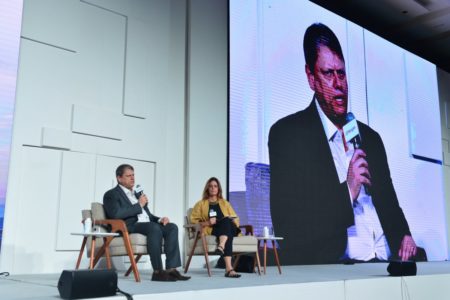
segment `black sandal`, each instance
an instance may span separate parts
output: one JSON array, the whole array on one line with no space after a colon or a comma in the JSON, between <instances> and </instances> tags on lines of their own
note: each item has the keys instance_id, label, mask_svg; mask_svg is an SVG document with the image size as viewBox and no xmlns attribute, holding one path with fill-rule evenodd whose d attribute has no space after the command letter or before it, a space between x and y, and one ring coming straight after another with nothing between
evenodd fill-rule
<instances>
[{"instance_id":1,"label":"black sandal","mask_svg":"<svg viewBox=\"0 0 450 300\"><path fill-rule=\"evenodd\" d=\"M218 245L214 253L216 255L224 256L222 255L224 255L224 251L223 247L222 247L219 245Z\"/></svg>"},{"instance_id":2,"label":"black sandal","mask_svg":"<svg viewBox=\"0 0 450 300\"><path fill-rule=\"evenodd\" d=\"M240 278L241 276L241 274L236 273L232 268L231 270L226 272L225 275L225 277L230 278ZM232 273L233 272L235 273Z\"/></svg>"}]
</instances>

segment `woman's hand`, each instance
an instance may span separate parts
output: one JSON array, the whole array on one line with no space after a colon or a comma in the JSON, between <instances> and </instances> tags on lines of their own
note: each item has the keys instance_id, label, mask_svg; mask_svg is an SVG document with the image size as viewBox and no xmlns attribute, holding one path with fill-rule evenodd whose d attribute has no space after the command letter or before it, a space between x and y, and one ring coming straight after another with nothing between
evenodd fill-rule
<instances>
[{"instance_id":1,"label":"woman's hand","mask_svg":"<svg viewBox=\"0 0 450 300\"><path fill-rule=\"evenodd\" d=\"M209 224L211 225L215 225L217 221L216 217L213 217L209 219Z\"/></svg>"}]
</instances>

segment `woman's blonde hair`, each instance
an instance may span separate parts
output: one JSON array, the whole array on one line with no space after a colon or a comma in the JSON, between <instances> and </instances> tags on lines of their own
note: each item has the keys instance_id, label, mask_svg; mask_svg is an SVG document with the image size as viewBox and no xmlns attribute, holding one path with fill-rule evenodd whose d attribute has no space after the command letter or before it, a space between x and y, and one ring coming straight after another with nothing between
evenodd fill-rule
<instances>
[{"instance_id":1,"label":"woman's blonde hair","mask_svg":"<svg viewBox=\"0 0 450 300\"><path fill-rule=\"evenodd\" d=\"M218 196L217 194L218 199L223 199L222 192L222 190L220 182L216 177L213 177L209 178L205 185L203 192L202 198L203 200L208 199L210 195L209 194L209 184L213 181L215 181L217 183L218 187Z\"/></svg>"}]
</instances>

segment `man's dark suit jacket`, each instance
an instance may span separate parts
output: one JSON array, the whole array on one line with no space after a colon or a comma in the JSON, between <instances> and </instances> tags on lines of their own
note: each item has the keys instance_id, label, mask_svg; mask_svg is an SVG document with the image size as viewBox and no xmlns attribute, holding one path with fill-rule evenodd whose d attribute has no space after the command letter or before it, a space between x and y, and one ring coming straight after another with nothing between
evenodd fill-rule
<instances>
[{"instance_id":1,"label":"man's dark suit jacket","mask_svg":"<svg viewBox=\"0 0 450 300\"><path fill-rule=\"evenodd\" d=\"M270 196L271 215L276 233L285 238L283 242L283 262L287 264L311 264L340 262L345 253L347 245L347 227L354 225L354 215L346 182L340 183L325 132L314 101L306 109L279 120L271 128L269 136L269 150L271 175ZM372 178L371 197L390 248L392 258L396 258L402 239L406 234L410 235L409 227L398 201L391 178L384 146L379 134L363 123L358 122L363 148L367 155L367 160Z\"/></svg>"},{"instance_id":2,"label":"man's dark suit jacket","mask_svg":"<svg viewBox=\"0 0 450 300\"><path fill-rule=\"evenodd\" d=\"M108 218L115 219L120 219L124 220L127 226L129 232L133 232L134 226L137 223L138 219L137 215L142 213L142 209L139 203L132 204L121 187L118 184L116 187L108 191L104 195L103 202L105 211ZM158 222L159 218L151 214L147 206L144 207L145 212L149 215L151 222Z\"/></svg>"}]
</instances>

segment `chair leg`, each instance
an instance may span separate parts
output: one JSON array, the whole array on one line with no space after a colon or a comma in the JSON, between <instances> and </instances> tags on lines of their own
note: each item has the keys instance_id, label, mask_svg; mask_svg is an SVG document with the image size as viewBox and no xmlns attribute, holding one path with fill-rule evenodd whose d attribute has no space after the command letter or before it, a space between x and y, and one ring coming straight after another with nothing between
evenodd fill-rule
<instances>
[{"instance_id":1,"label":"chair leg","mask_svg":"<svg viewBox=\"0 0 450 300\"><path fill-rule=\"evenodd\" d=\"M91 243L90 260L90 264L89 269L91 269L91 271L94 267L94 254L96 239L95 237L91 237L92 239Z\"/></svg>"},{"instance_id":2,"label":"chair leg","mask_svg":"<svg viewBox=\"0 0 450 300\"><path fill-rule=\"evenodd\" d=\"M188 259L185 266L184 273L187 273L189 268L192 257L192 255L191 253L188 257Z\"/></svg>"},{"instance_id":3,"label":"chair leg","mask_svg":"<svg viewBox=\"0 0 450 300\"><path fill-rule=\"evenodd\" d=\"M94 258L93 264L94 268L98 262L103 255L105 255L106 251L109 246L109 243L112 241L113 237L107 237L105 241L105 237L103 240L104 242L103 246L98 249L97 253ZM91 246L92 248L92 245ZM108 254L109 256L109 253Z\"/></svg>"},{"instance_id":4,"label":"chair leg","mask_svg":"<svg viewBox=\"0 0 450 300\"><path fill-rule=\"evenodd\" d=\"M111 260L109 250L109 246L107 247L105 247L105 253L107 264L107 269L111 269ZM103 243L105 244L107 243L107 239L105 236L103 239Z\"/></svg>"},{"instance_id":5,"label":"chair leg","mask_svg":"<svg viewBox=\"0 0 450 300\"><path fill-rule=\"evenodd\" d=\"M130 266L124 276L126 277L129 276L129 275L132 271L132 266ZM142 256L143 256L142 254L138 254L135 259L135 263L137 264Z\"/></svg>"},{"instance_id":6,"label":"chair leg","mask_svg":"<svg viewBox=\"0 0 450 300\"><path fill-rule=\"evenodd\" d=\"M260 276L261 274L261 268L259 256L258 249L255 253L257 263L258 273Z\"/></svg>"},{"instance_id":7,"label":"chair leg","mask_svg":"<svg viewBox=\"0 0 450 300\"><path fill-rule=\"evenodd\" d=\"M204 251L204 255L207 269L209 277L213 276L211 274L211 272L209 262L208 254L208 250L205 236L203 235L200 237L202 238L202 242Z\"/></svg>"},{"instance_id":8,"label":"chair leg","mask_svg":"<svg viewBox=\"0 0 450 300\"><path fill-rule=\"evenodd\" d=\"M276 245L274 240L272 240L272 245L275 257L275 259L279 272L280 275L281 273L281 268L280 264L277 250Z\"/></svg>"},{"instance_id":9,"label":"chair leg","mask_svg":"<svg viewBox=\"0 0 450 300\"><path fill-rule=\"evenodd\" d=\"M199 239L198 233L195 237L194 243L192 247L189 255L188 260L185 267L184 273L187 273L188 269L189 269L190 263L192 259L193 254L194 256L195 249L197 245L197 243Z\"/></svg>"},{"instance_id":10,"label":"chair leg","mask_svg":"<svg viewBox=\"0 0 450 300\"><path fill-rule=\"evenodd\" d=\"M129 237L128 232L124 232L123 234L123 238L124 244L130 260L132 270L134 274L135 280L136 282L140 282L140 277L134 257L133 251L132 250L131 243Z\"/></svg>"},{"instance_id":11,"label":"chair leg","mask_svg":"<svg viewBox=\"0 0 450 300\"><path fill-rule=\"evenodd\" d=\"M84 250L86 244L87 238L88 237L84 237L82 242L82 246L81 246L79 254L76 265L76 269L79 269L80 264Z\"/></svg>"}]
</instances>

